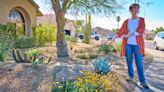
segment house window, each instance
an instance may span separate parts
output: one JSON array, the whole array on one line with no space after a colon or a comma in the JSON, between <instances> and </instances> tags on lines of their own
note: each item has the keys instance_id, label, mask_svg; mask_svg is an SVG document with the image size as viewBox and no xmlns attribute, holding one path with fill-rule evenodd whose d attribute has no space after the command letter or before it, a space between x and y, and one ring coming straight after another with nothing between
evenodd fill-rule
<instances>
[{"instance_id":1,"label":"house window","mask_svg":"<svg viewBox=\"0 0 164 92\"><path fill-rule=\"evenodd\" d=\"M65 35L71 36L71 31L69 30L65 30Z\"/></svg>"},{"instance_id":2,"label":"house window","mask_svg":"<svg viewBox=\"0 0 164 92\"><path fill-rule=\"evenodd\" d=\"M23 16L18 10L14 9L12 9L9 14L8 20L9 19L11 21L16 23L17 27L17 34L20 35L25 35L25 21Z\"/></svg>"}]
</instances>

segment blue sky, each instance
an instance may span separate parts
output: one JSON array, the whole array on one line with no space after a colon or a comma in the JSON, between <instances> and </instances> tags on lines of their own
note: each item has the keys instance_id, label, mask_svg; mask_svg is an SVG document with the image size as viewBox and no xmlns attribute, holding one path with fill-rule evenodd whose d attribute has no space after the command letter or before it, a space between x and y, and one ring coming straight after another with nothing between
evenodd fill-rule
<instances>
[{"instance_id":1,"label":"blue sky","mask_svg":"<svg viewBox=\"0 0 164 92\"><path fill-rule=\"evenodd\" d=\"M140 5L141 6L139 16L144 17L146 22L146 28L150 30L157 28L155 27L163 26L164 28L164 0L141 0ZM100 26L101 27L110 29L117 28L117 25L116 18L115 18L118 14L121 18L120 25L122 24L125 19L130 18L130 14L128 9L130 4L131 4L135 1L133 0L125 0L123 1L127 3L123 5L124 9L121 10L119 14L118 12L115 16L106 17L94 16L92 16L92 27ZM40 6L40 10L45 14L54 13L51 11L49 11L45 5L44 0L33 0ZM66 18L71 19L85 19L85 16L82 16L78 17L78 18L72 15L66 15ZM153 3L149 5L144 4L147 3ZM119 0L122 1L124 0Z\"/></svg>"}]
</instances>

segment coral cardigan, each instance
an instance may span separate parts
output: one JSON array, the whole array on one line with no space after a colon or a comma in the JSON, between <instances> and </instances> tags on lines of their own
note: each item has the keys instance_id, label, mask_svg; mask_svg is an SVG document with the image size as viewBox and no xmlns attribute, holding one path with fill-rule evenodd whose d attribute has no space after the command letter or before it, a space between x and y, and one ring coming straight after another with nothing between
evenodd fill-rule
<instances>
[{"instance_id":1,"label":"coral cardigan","mask_svg":"<svg viewBox=\"0 0 164 92\"><path fill-rule=\"evenodd\" d=\"M144 50L144 40L143 35L145 31L145 23L144 18L140 17L138 25L136 32L140 33L139 34L136 38L136 41L139 48L139 53L143 55L143 57L145 53ZM129 19L125 20L122 26L116 33L118 37L122 37L120 36L128 34L128 20ZM127 38L123 38L123 40L121 46L120 55L121 57L126 55L126 50L125 49L127 42Z\"/></svg>"}]
</instances>

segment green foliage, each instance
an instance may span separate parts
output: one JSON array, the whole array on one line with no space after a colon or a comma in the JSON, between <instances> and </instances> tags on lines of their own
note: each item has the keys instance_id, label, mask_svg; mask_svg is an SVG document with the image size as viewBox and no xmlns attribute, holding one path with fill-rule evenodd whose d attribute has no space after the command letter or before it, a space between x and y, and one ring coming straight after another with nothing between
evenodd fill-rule
<instances>
[{"instance_id":1,"label":"green foliage","mask_svg":"<svg viewBox=\"0 0 164 92\"><path fill-rule=\"evenodd\" d=\"M101 52L105 52L103 53L108 54L110 52L116 52L120 51L121 43L117 42L119 43L114 43L116 44L112 46L104 44L100 46L98 51Z\"/></svg>"},{"instance_id":2,"label":"green foliage","mask_svg":"<svg viewBox=\"0 0 164 92\"><path fill-rule=\"evenodd\" d=\"M97 73L102 74L106 74L111 71L112 67L111 66L111 62L109 62L109 60L105 58L96 58L98 59L94 59L92 62L92 64Z\"/></svg>"},{"instance_id":3,"label":"green foliage","mask_svg":"<svg viewBox=\"0 0 164 92\"><path fill-rule=\"evenodd\" d=\"M93 59L97 58L97 55L93 54L89 54L89 59Z\"/></svg>"},{"instance_id":4,"label":"green foliage","mask_svg":"<svg viewBox=\"0 0 164 92\"><path fill-rule=\"evenodd\" d=\"M162 27L158 27L160 28L156 28L156 30L154 30L155 35L157 35L158 32L164 31L164 28Z\"/></svg>"},{"instance_id":5,"label":"green foliage","mask_svg":"<svg viewBox=\"0 0 164 92\"><path fill-rule=\"evenodd\" d=\"M35 38L33 37L19 36L16 40L14 46L14 48L30 48L35 46Z\"/></svg>"},{"instance_id":6,"label":"green foliage","mask_svg":"<svg viewBox=\"0 0 164 92\"><path fill-rule=\"evenodd\" d=\"M112 29L112 32L117 32L117 29Z\"/></svg>"},{"instance_id":7,"label":"green foliage","mask_svg":"<svg viewBox=\"0 0 164 92\"><path fill-rule=\"evenodd\" d=\"M82 53L78 55L75 57L82 59L88 59L88 56L84 53Z\"/></svg>"},{"instance_id":8,"label":"green foliage","mask_svg":"<svg viewBox=\"0 0 164 92\"><path fill-rule=\"evenodd\" d=\"M67 6L69 7L65 8L67 11L67 13L72 14L80 15L87 14L89 11L91 14L104 15L108 16L116 12L117 9L121 9L122 7L121 8L122 4L121 6L122 1L121 3L116 0L70 0L67 4L66 2L66 6ZM64 3L62 0L59 4Z\"/></svg>"},{"instance_id":9,"label":"green foliage","mask_svg":"<svg viewBox=\"0 0 164 92\"><path fill-rule=\"evenodd\" d=\"M77 77L75 80L66 80L65 82L64 78L61 82L56 81L55 83L54 81L52 87L51 92L120 92L120 86L118 77L111 72L110 72L105 75L101 75L97 73L94 73L90 71L82 71L82 76Z\"/></svg>"},{"instance_id":10,"label":"green foliage","mask_svg":"<svg viewBox=\"0 0 164 92\"><path fill-rule=\"evenodd\" d=\"M90 13L88 17L86 14L86 29L84 33L84 42L87 44L89 44L91 40L91 29L92 31L91 24L91 16Z\"/></svg>"},{"instance_id":11,"label":"green foliage","mask_svg":"<svg viewBox=\"0 0 164 92\"><path fill-rule=\"evenodd\" d=\"M75 57L82 59L93 59L97 57L97 55L90 53L81 53L79 54Z\"/></svg>"},{"instance_id":12,"label":"green foliage","mask_svg":"<svg viewBox=\"0 0 164 92\"><path fill-rule=\"evenodd\" d=\"M35 26L33 26L33 33L35 40L35 44L38 48L38 46L42 46L46 43L50 43L52 46L52 42L55 41L56 41L56 27L47 23L44 23L46 24Z\"/></svg>"},{"instance_id":13,"label":"green foliage","mask_svg":"<svg viewBox=\"0 0 164 92\"><path fill-rule=\"evenodd\" d=\"M40 57L33 62L32 63L32 67L35 68L39 65L37 64L49 64L50 60L51 62L51 57L48 57L46 61L45 59L45 62L43 57Z\"/></svg>"},{"instance_id":14,"label":"green foliage","mask_svg":"<svg viewBox=\"0 0 164 92\"><path fill-rule=\"evenodd\" d=\"M53 84L54 87L53 87L51 92L76 92L78 90L74 88L74 82L69 80L70 81L65 82L67 81L61 82L58 84Z\"/></svg>"},{"instance_id":15,"label":"green foliage","mask_svg":"<svg viewBox=\"0 0 164 92\"><path fill-rule=\"evenodd\" d=\"M146 36L146 40L151 40L151 39L147 33Z\"/></svg>"},{"instance_id":16,"label":"green foliage","mask_svg":"<svg viewBox=\"0 0 164 92\"><path fill-rule=\"evenodd\" d=\"M75 36L71 36L65 35L65 40L68 41L69 41L70 49L71 50L73 50L73 48L77 41L77 38Z\"/></svg>"},{"instance_id":17,"label":"green foliage","mask_svg":"<svg viewBox=\"0 0 164 92\"><path fill-rule=\"evenodd\" d=\"M16 24L15 24L9 23L11 24L5 24L7 25L0 24L0 60L3 60L1 61L5 60L8 54L10 49L13 47L16 36Z\"/></svg>"},{"instance_id":18,"label":"green foliage","mask_svg":"<svg viewBox=\"0 0 164 92\"><path fill-rule=\"evenodd\" d=\"M111 46L116 49L116 52L120 51L121 47L121 42L116 42L114 46Z\"/></svg>"},{"instance_id":19,"label":"green foliage","mask_svg":"<svg viewBox=\"0 0 164 92\"><path fill-rule=\"evenodd\" d=\"M108 54L110 51L110 47L107 45L104 44L100 46L99 49L100 52L105 52L103 53Z\"/></svg>"},{"instance_id":20,"label":"green foliage","mask_svg":"<svg viewBox=\"0 0 164 92\"><path fill-rule=\"evenodd\" d=\"M76 43L77 42L77 38L75 36L71 36L65 35L65 40L68 41L73 42L71 43Z\"/></svg>"},{"instance_id":21,"label":"green foliage","mask_svg":"<svg viewBox=\"0 0 164 92\"><path fill-rule=\"evenodd\" d=\"M17 23L17 29L16 33L18 37L21 36L25 36L26 32L25 34L25 30L24 26L25 28L24 24L21 24Z\"/></svg>"},{"instance_id":22,"label":"green foliage","mask_svg":"<svg viewBox=\"0 0 164 92\"><path fill-rule=\"evenodd\" d=\"M117 16L116 19L118 23L120 23L118 22L122 19L121 18L120 16Z\"/></svg>"},{"instance_id":23,"label":"green foliage","mask_svg":"<svg viewBox=\"0 0 164 92\"><path fill-rule=\"evenodd\" d=\"M30 50L26 51L27 55L30 57L37 55L38 56L43 55L43 51L40 49L28 49Z\"/></svg>"},{"instance_id":24,"label":"green foliage","mask_svg":"<svg viewBox=\"0 0 164 92\"><path fill-rule=\"evenodd\" d=\"M59 36L57 41L61 40L64 41L64 35L63 37L64 32L59 30L63 30L64 28L65 21L64 20L66 19L64 18L66 13L69 14L77 15L81 14L81 15L90 13L93 14L101 15L105 16L104 15L108 16L116 12L116 9L120 9L123 7L119 7L122 5L116 0L58 0L56 3L56 0L51 0L51 1L52 8L55 13L56 17L56 20L58 20L57 24L58 28L57 35ZM60 57L64 57L68 56L68 51L66 50L62 52L64 53L60 53L62 54L59 53L63 51L61 50L59 49L61 48L57 48L58 50L58 55L56 56ZM63 45L64 49L66 49L68 48L64 45L66 44L62 44L62 47ZM91 41L87 40L86 43L88 43ZM48 0L43 0L49 2L51 2ZM60 15L59 13L60 11ZM62 39L59 39L60 38Z\"/></svg>"},{"instance_id":25,"label":"green foliage","mask_svg":"<svg viewBox=\"0 0 164 92\"><path fill-rule=\"evenodd\" d=\"M82 32L83 22L85 21L81 20L76 20L75 22L76 28L76 32Z\"/></svg>"}]
</instances>

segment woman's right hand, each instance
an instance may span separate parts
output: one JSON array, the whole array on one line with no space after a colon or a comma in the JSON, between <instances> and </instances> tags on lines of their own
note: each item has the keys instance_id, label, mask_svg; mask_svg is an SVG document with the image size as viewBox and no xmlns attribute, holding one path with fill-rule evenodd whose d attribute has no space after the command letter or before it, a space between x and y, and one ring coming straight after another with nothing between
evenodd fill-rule
<instances>
[{"instance_id":1,"label":"woman's right hand","mask_svg":"<svg viewBox=\"0 0 164 92\"><path fill-rule=\"evenodd\" d=\"M117 38L117 35L114 35L110 43L109 42L110 46L114 41L115 43L115 39Z\"/></svg>"},{"instance_id":2,"label":"woman's right hand","mask_svg":"<svg viewBox=\"0 0 164 92\"><path fill-rule=\"evenodd\" d=\"M134 36L134 33L130 33L123 35L120 37L124 38L128 38L130 36Z\"/></svg>"}]
</instances>

